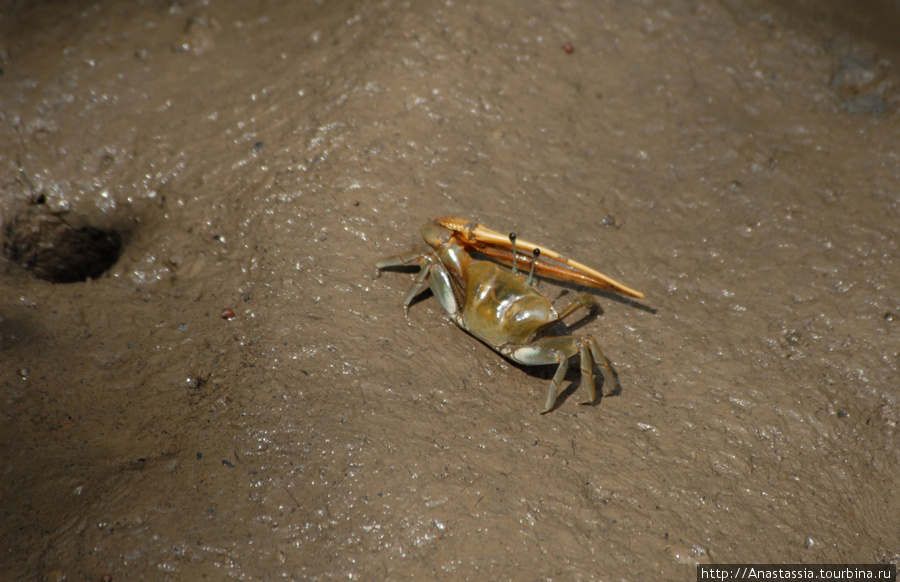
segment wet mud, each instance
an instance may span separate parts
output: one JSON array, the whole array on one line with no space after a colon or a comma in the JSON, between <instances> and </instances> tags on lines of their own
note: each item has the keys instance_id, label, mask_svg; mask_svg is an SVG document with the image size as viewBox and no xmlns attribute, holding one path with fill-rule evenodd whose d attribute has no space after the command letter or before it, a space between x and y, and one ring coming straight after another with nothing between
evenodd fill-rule
<instances>
[{"instance_id":1,"label":"wet mud","mask_svg":"<svg viewBox=\"0 0 900 582\"><path fill-rule=\"evenodd\" d=\"M0 1L0 209L4 251L0 263L0 546L9 580L355 579L536 580L693 579L696 563L900 563L900 375L900 137L897 36L885 29L897 3L801 2L511 2L68 2ZM575 327L596 337L615 370L617 388L593 406L578 406L588 392L574 364L555 410L540 416L553 369L515 366L454 326L431 295L414 302L406 321L401 304L413 281L402 269L375 277L374 262L421 244L418 228L434 216L462 216L549 246L647 294L641 302L597 292L602 310ZM68 238L74 232L119 248L106 265ZM93 268L67 282L45 276L33 265L70 266L80 260ZM537 288L562 306L583 290L541 281Z\"/></svg>"}]
</instances>

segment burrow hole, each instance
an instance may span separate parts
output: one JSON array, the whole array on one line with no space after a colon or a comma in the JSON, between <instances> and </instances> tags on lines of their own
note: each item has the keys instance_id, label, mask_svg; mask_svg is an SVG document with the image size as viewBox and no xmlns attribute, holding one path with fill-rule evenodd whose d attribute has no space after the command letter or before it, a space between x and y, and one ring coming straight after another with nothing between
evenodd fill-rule
<instances>
[{"instance_id":1,"label":"burrow hole","mask_svg":"<svg viewBox=\"0 0 900 582\"><path fill-rule=\"evenodd\" d=\"M5 229L3 247L9 258L39 278L55 283L73 283L97 278L107 271L118 261L122 248L122 235L117 231L85 226L73 227L63 214L53 212L46 206L44 196L40 195L22 207Z\"/></svg>"}]
</instances>

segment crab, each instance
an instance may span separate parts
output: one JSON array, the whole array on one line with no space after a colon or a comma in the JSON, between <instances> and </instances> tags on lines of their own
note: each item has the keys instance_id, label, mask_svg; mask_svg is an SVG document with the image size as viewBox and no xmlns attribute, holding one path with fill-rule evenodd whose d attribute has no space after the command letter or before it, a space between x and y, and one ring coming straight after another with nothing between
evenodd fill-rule
<instances>
[{"instance_id":1,"label":"crab","mask_svg":"<svg viewBox=\"0 0 900 582\"><path fill-rule=\"evenodd\" d=\"M421 269L414 277L414 283L403 302L405 315L408 319L410 305L417 295L429 288L455 324L509 360L526 366L557 365L541 415L554 409L571 358L579 354L582 378L587 379L588 399L580 404L594 404L598 397L593 365L599 366L603 379L602 389L605 396L613 391L615 383L609 361L592 335L551 335L555 325L582 308L596 309L595 297L585 293L560 311L533 286L534 273L556 280L611 291L642 300L645 295L555 251L517 238L515 233L505 236L477 222L459 218L435 218L420 230L428 248L385 258L376 263L376 277L386 268L418 265ZM529 269L527 277L519 272L520 263ZM475 259L473 252L492 260Z\"/></svg>"}]
</instances>

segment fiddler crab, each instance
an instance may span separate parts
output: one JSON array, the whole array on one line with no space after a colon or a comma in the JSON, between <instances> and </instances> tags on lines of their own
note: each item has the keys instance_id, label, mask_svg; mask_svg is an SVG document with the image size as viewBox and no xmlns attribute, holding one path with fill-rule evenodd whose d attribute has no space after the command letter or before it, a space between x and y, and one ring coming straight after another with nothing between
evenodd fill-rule
<instances>
[{"instance_id":1,"label":"fiddler crab","mask_svg":"<svg viewBox=\"0 0 900 582\"><path fill-rule=\"evenodd\" d=\"M458 326L508 359L526 366L557 364L558 368L552 378L543 414L553 409L572 356L580 355L581 376L587 379L589 398L580 404L592 404L598 399L594 377L594 364L598 365L602 374L604 395L611 393L615 385L611 368L598 343L591 335L554 336L547 333L553 326L581 308L596 308L593 295L584 294L559 312L532 284L535 273L553 279L612 291L642 300L645 295L553 250L516 238L514 232L507 237L476 222L458 218L435 218L421 229L422 236L430 248L385 258L376 263L377 277L384 268L418 265L421 270L414 276L414 284L403 301L407 318L410 304L418 294L430 288L444 310ZM491 260L478 260L472 257L473 252L512 267L507 270ZM529 269L527 277L518 273L520 263ZM520 248L528 253L519 255Z\"/></svg>"}]
</instances>

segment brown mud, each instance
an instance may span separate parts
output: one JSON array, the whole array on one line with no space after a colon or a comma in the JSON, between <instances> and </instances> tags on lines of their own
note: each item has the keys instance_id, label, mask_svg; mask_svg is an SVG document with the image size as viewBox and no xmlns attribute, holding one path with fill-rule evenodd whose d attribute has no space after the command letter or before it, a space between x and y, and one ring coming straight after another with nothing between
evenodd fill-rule
<instances>
[{"instance_id":1,"label":"brown mud","mask_svg":"<svg viewBox=\"0 0 900 582\"><path fill-rule=\"evenodd\" d=\"M688 1L212 2L2 0L0 4L0 208L5 251L0 263L0 547L9 580L354 579L538 580L693 579L695 564L725 562L900 562L900 138L897 3ZM578 329L596 335L616 370L619 388L595 406L576 406L587 394L574 365L557 409L540 417L551 371L514 366L452 325L431 296L413 305L407 325L400 304L411 283L402 271L374 278L374 262L419 243L418 229L429 217L463 216L550 246L648 294L641 303L598 293L603 312ZM83 282L55 283L22 266L56 245L58 230L121 238L113 267ZM82 254L77 247L42 261L49 270ZM565 304L572 290L541 282L540 289Z\"/></svg>"}]
</instances>

